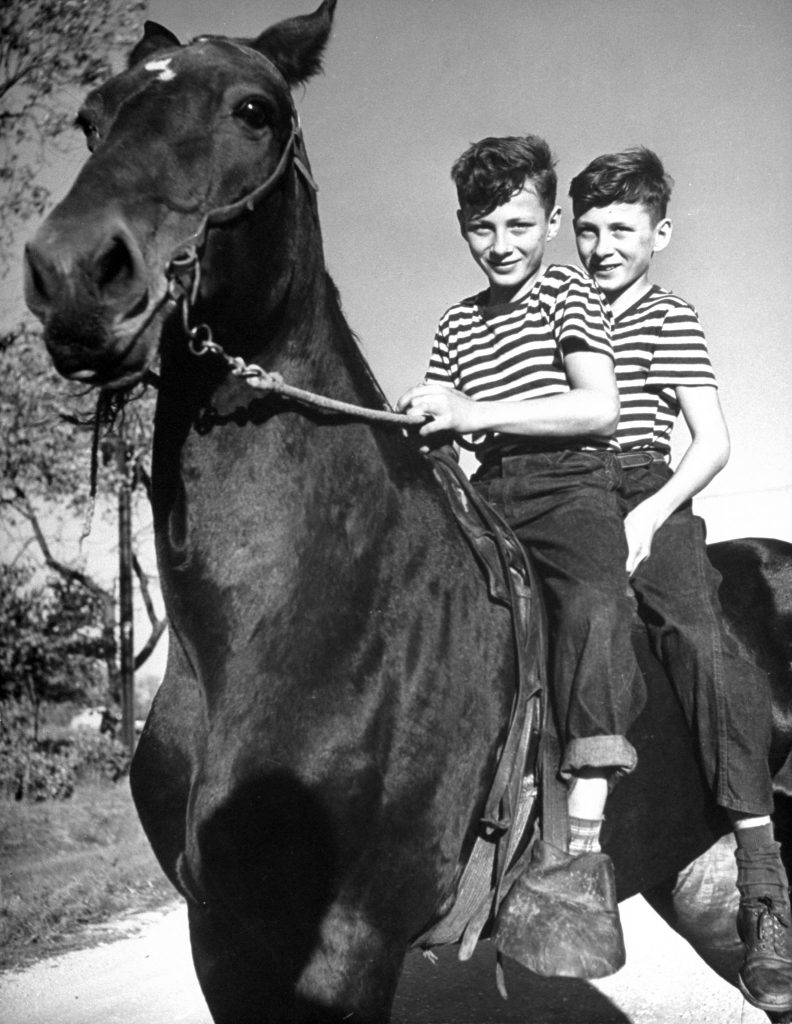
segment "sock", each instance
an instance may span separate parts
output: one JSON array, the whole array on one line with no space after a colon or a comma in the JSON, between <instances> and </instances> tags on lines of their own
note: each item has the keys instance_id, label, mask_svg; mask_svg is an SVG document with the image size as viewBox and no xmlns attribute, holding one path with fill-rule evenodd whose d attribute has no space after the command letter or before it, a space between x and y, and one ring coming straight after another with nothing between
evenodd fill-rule
<instances>
[{"instance_id":1,"label":"sock","mask_svg":"<svg viewBox=\"0 0 792 1024\"><path fill-rule=\"evenodd\" d=\"M766 839L765 825L753 828L735 830L738 837L738 845L735 854L737 865L737 887L743 901L761 900L769 897L773 902L774 906L780 909L785 924L789 924L789 885L785 869L780 857L780 846L773 838ZM765 839L758 835L744 837L740 836L740 832L753 833L765 832ZM748 839L747 845L739 842L741 838Z\"/></svg>"},{"instance_id":2,"label":"sock","mask_svg":"<svg viewBox=\"0 0 792 1024\"><path fill-rule=\"evenodd\" d=\"M600 852L601 848L599 840L601 827L604 819L587 819L569 816L569 836L568 849L570 854L575 856L585 853Z\"/></svg>"},{"instance_id":3,"label":"sock","mask_svg":"<svg viewBox=\"0 0 792 1024\"><path fill-rule=\"evenodd\" d=\"M749 854L764 849L772 848L774 844L773 827L771 823L745 827L734 827L734 833L738 848Z\"/></svg>"}]
</instances>

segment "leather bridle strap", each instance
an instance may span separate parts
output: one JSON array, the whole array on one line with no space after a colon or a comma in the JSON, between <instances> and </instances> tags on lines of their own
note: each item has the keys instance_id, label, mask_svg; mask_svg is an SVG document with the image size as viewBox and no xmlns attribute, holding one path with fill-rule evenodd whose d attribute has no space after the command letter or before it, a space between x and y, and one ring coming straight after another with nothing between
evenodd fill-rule
<instances>
[{"instance_id":1,"label":"leather bridle strap","mask_svg":"<svg viewBox=\"0 0 792 1024\"><path fill-rule=\"evenodd\" d=\"M166 275L169 280L178 279L193 268L205 244L208 231L215 226L223 225L255 209L256 205L274 190L285 174L291 161L308 186L316 193L318 188L305 163L296 153L303 150L300 125L294 113L290 134L276 166L266 180L235 202L210 210L204 217L198 229L175 247L166 267Z\"/></svg>"},{"instance_id":2,"label":"leather bridle strap","mask_svg":"<svg viewBox=\"0 0 792 1024\"><path fill-rule=\"evenodd\" d=\"M288 83L276 65L262 53L231 40L223 40L222 45L244 52L246 57L253 57L263 63L286 96L291 115L291 125L288 139L275 167L266 180L238 200L207 212L197 231L177 245L173 250L165 271L170 283L189 273L193 278L188 289L180 281L182 289L194 301L197 291L197 275L192 274L205 244L208 231L213 227L223 225L246 213L253 211L258 203L272 192L284 176L291 162L310 191L314 215L318 217L315 198L318 187L310 171L305 150L299 119Z\"/></svg>"}]
</instances>

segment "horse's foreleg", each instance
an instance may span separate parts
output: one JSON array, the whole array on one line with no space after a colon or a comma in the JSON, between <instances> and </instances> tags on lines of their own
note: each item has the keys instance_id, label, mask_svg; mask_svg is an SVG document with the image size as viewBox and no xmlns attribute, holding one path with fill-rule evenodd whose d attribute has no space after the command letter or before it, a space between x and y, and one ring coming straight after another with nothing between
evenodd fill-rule
<instances>
[{"instance_id":1,"label":"horse's foreleg","mask_svg":"<svg viewBox=\"0 0 792 1024\"><path fill-rule=\"evenodd\" d=\"M330 908L321 925L319 942L297 985L298 998L308 1010L299 1020L311 1021L318 1019L309 1011L317 1004L333 1009L327 1020L365 1022L369 1024L386 1024L390 1019L392 1005L407 948L406 938L397 938L399 931L393 920L385 931L373 925L364 913L337 905Z\"/></svg>"},{"instance_id":2,"label":"horse's foreleg","mask_svg":"<svg viewBox=\"0 0 792 1024\"><path fill-rule=\"evenodd\" d=\"M196 973L215 1024L340 1024L344 1021L354 1021L358 1024L387 1024L406 948L404 944L395 944L363 921L360 915L334 907L327 913L308 961L291 947L287 936L275 929L264 936L261 929L204 908L191 906L189 912L191 942Z\"/></svg>"},{"instance_id":3,"label":"horse's foreleg","mask_svg":"<svg viewBox=\"0 0 792 1024\"><path fill-rule=\"evenodd\" d=\"M156 695L131 765L130 782L139 817L154 851L164 871L175 886L181 890L176 866L185 847L185 822L195 755L195 745L203 727L200 703L197 696L197 687L181 657L176 639L171 636L168 665L165 678Z\"/></svg>"}]
</instances>

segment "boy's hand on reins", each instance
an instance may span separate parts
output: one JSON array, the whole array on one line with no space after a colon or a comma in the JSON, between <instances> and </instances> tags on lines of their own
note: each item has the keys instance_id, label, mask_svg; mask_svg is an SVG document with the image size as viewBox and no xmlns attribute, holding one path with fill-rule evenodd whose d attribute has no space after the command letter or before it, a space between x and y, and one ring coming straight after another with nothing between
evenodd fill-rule
<instances>
[{"instance_id":1,"label":"boy's hand on reins","mask_svg":"<svg viewBox=\"0 0 792 1024\"><path fill-rule=\"evenodd\" d=\"M423 423L418 432L422 437L442 432L451 432L459 434L469 433L479 428L475 420L476 402L450 386L439 382L420 383L411 388L400 397L396 404L397 410L415 418L415 423Z\"/></svg>"}]
</instances>

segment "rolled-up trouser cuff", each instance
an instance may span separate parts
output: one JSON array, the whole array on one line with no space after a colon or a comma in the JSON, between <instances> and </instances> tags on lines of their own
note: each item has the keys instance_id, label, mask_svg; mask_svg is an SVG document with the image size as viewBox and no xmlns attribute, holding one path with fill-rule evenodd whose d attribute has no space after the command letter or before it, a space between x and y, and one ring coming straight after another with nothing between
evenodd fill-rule
<instances>
[{"instance_id":1,"label":"rolled-up trouser cuff","mask_svg":"<svg viewBox=\"0 0 792 1024\"><path fill-rule=\"evenodd\" d=\"M631 773L637 765L637 754L634 747L623 735L598 735L598 736L571 739L565 749L561 762L560 775L568 782L579 770L587 768L602 768L613 769L613 782L620 776Z\"/></svg>"}]
</instances>

